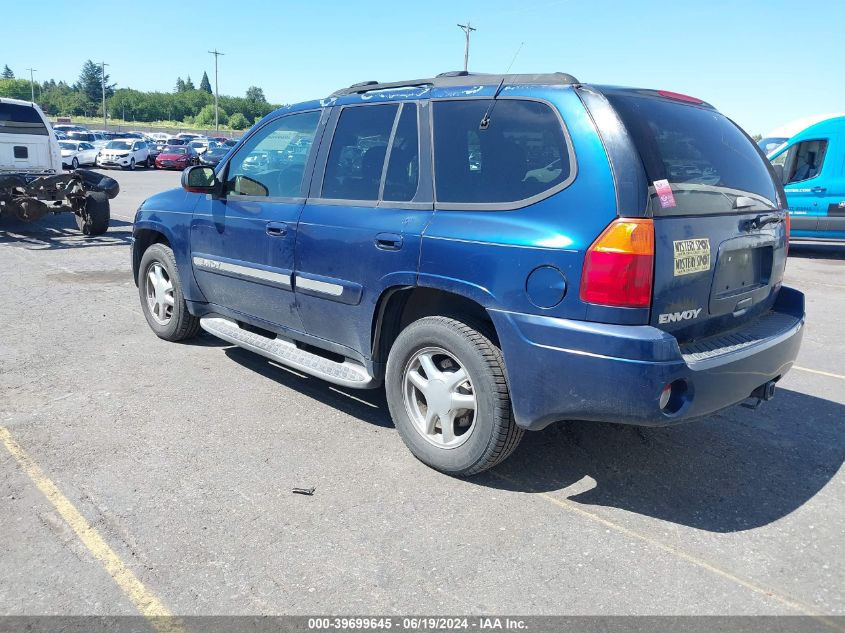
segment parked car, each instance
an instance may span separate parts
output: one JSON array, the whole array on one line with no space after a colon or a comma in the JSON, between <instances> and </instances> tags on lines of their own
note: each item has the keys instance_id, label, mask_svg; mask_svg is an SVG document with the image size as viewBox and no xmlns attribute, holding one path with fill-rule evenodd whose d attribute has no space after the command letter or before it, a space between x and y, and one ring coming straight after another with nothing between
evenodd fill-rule
<instances>
[{"instance_id":1,"label":"parked car","mask_svg":"<svg viewBox=\"0 0 845 633\"><path fill-rule=\"evenodd\" d=\"M166 143L167 146L187 146L189 141L185 139L176 137L169 139Z\"/></svg>"},{"instance_id":2,"label":"parked car","mask_svg":"<svg viewBox=\"0 0 845 633\"><path fill-rule=\"evenodd\" d=\"M199 155L200 155L207 151L209 147L209 140L193 140L189 141L188 145Z\"/></svg>"},{"instance_id":3,"label":"parked car","mask_svg":"<svg viewBox=\"0 0 845 633\"><path fill-rule=\"evenodd\" d=\"M156 167L160 169L175 169L182 170L189 166L196 164L197 156L194 151L190 147L183 145L171 145L165 147L156 158Z\"/></svg>"},{"instance_id":4,"label":"parked car","mask_svg":"<svg viewBox=\"0 0 845 633\"><path fill-rule=\"evenodd\" d=\"M56 132L61 132L65 134L72 132L87 132L88 130L86 127L78 125L72 124L57 124L52 126L52 129Z\"/></svg>"},{"instance_id":5,"label":"parked car","mask_svg":"<svg viewBox=\"0 0 845 633\"><path fill-rule=\"evenodd\" d=\"M809 127L792 137L770 157L777 173L784 185L792 224L791 239L831 240L845 240L845 116L825 120Z\"/></svg>"},{"instance_id":6,"label":"parked car","mask_svg":"<svg viewBox=\"0 0 845 633\"><path fill-rule=\"evenodd\" d=\"M115 180L90 170L81 169L62 172L62 150L47 119L37 104L16 99L0 98L0 221L11 218L26 223L37 221L47 215L66 211L74 213L79 230L86 235L101 235L107 231L110 218L110 200L119 193L119 185Z\"/></svg>"},{"instance_id":7,"label":"parked car","mask_svg":"<svg viewBox=\"0 0 845 633\"><path fill-rule=\"evenodd\" d=\"M223 143L228 147L233 147L238 143L239 139L228 139Z\"/></svg>"},{"instance_id":8,"label":"parked car","mask_svg":"<svg viewBox=\"0 0 845 633\"><path fill-rule=\"evenodd\" d=\"M230 148L221 144L215 144L209 147L207 151L199 155L198 160L198 164L210 166L216 166L229 152Z\"/></svg>"},{"instance_id":9,"label":"parked car","mask_svg":"<svg viewBox=\"0 0 845 633\"><path fill-rule=\"evenodd\" d=\"M61 158L63 167L73 169L78 169L80 165L95 165L98 153L98 149L93 144L82 141L68 140L59 141Z\"/></svg>"},{"instance_id":10,"label":"parked car","mask_svg":"<svg viewBox=\"0 0 845 633\"><path fill-rule=\"evenodd\" d=\"M804 295L783 285L788 235L786 200L769 163L744 132L705 101L672 92L583 85L568 74L484 75L452 73L420 82L354 85L322 100L287 107L263 118L216 169L197 165L182 172L183 189L151 196L138 209L133 228L133 270L145 319L158 337L173 341L192 337L202 328L221 339L346 388L384 387L392 421L411 452L426 464L452 475L472 475L498 464L510 454L524 433L563 419L664 426L713 413L748 399L767 401L796 358L804 330ZM695 165L679 181L669 173L668 165ZM246 161L263 153L267 159L247 172Z\"/></svg>"},{"instance_id":11,"label":"parked car","mask_svg":"<svg viewBox=\"0 0 845 633\"><path fill-rule=\"evenodd\" d=\"M96 136L92 132L88 131L69 131L65 133L68 140L83 141L89 143L93 143L98 140Z\"/></svg>"},{"instance_id":12,"label":"parked car","mask_svg":"<svg viewBox=\"0 0 845 633\"><path fill-rule=\"evenodd\" d=\"M97 165L104 168L118 167L125 169L133 170L139 165L150 166L150 161L149 150L145 141L129 138L110 141L99 153L97 159Z\"/></svg>"},{"instance_id":13,"label":"parked car","mask_svg":"<svg viewBox=\"0 0 845 633\"><path fill-rule=\"evenodd\" d=\"M149 152L149 157L148 166L155 169L156 165L155 160L161 152L162 147L160 147L157 143L153 141L148 141L147 145Z\"/></svg>"},{"instance_id":14,"label":"parked car","mask_svg":"<svg viewBox=\"0 0 845 633\"><path fill-rule=\"evenodd\" d=\"M200 135L191 133L187 133L183 132L176 135L176 138L182 139L188 142L200 138Z\"/></svg>"}]
</instances>

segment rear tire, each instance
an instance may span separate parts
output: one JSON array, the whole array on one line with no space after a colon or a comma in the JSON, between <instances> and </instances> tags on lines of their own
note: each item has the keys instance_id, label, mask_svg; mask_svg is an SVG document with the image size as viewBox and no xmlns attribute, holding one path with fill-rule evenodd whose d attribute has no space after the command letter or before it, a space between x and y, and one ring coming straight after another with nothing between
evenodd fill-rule
<instances>
[{"instance_id":1,"label":"rear tire","mask_svg":"<svg viewBox=\"0 0 845 633\"><path fill-rule=\"evenodd\" d=\"M176 263L172 250L164 244L156 243L149 247L143 254L139 268L138 285L140 301L144 315L150 327L159 338L173 342L187 339L196 336L200 328L200 320L189 312L185 301Z\"/></svg>"},{"instance_id":2,"label":"rear tire","mask_svg":"<svg viewBox=\"0 0 845 633\"><path fill-rule=\"evenodd\" d=\"M89 192L86 196L85 207L81 215L76 215L77 226L84 235L93 236L103 235L108 229L110 218L110 203L106 194L101 192Z\"/></svg>"},{"instance_id":3,"label":"rear tire","mask_svg":"<svg viewBox=\"0 0 845 633\"><path fill-rule=\"evenodd\" d=\"M422 318L411 324L400 333L390 351L387 364L385 385L388 405L397 430L410 451L424 463L442 472L456 476L470 476L491 468L506 459L517 446L525 431L514 422L501 351L489 338L460 320L439 316ZM458 372L463 372L464 379L455 387L446 387L455 382ZM473 403L474 409L461 407L454 402Z\"/></svg>"}]
</instances>

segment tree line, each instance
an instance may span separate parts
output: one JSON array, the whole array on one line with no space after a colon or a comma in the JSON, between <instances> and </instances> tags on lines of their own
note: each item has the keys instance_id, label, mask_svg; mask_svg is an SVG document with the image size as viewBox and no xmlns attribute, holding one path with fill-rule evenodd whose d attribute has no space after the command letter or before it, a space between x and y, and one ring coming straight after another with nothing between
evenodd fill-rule
<instances>
[{"instance_id":1,"label":"tree line","mask_svg":"<svg viewBox=\"0 0 845 633\"><path fill-rule=\"evenodd\" d=\"M213 92L207 73L204 72L198 89L189 76L184 80L178 76L172 92L140 91L129 88L116 88L115 84L109 83L109 74L102 75L102 67L89 60L84 64L78 80L72 84L51 79L35 85L35 100L48 116L81 116L102 117L102 97L104 84L108 117L149 123L160 121L174 121L201 127L213 126L215 122ZM219 95L219 123L236 130L246 129L259 119L278 107L268 103L261 87L251 86L243 97ZM0 76L0 96L27 100L31 99L32 86L29 80L16 78L12 70L6 64Z\"/></svg>"}]
</instances>

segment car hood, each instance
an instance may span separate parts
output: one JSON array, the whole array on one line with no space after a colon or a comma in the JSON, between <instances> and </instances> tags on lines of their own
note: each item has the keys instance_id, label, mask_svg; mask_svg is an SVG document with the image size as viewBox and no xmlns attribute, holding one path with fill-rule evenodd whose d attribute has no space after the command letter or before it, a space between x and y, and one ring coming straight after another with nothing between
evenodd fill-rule
<instances>
[{"instance_id":1,"label":"car hood","mask_svg":"<svg viewBox=\"0 0 845 633\"><path fill-rule=\"evenodd\" d=\"M182 154L160 153L159 158L166 160L173 160L188 159L188 156Z\"/></svg>"}]
</instances>

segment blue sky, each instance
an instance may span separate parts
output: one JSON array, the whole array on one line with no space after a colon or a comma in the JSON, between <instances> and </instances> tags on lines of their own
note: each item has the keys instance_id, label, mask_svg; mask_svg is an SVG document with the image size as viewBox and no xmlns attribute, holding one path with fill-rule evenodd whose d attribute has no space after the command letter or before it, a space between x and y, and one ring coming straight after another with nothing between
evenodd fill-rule
<instances>
[{"instance_id":1,"label":"blue sky","mask_svg":"<svg viewBox=\"0 0 845 633\"><path fill-rule=\"evenodd\" d=\"M566 71L587 82L669 89L697 96L709 101L752 133L763 133L790 120L817 113L845 111L845 55L841 30L845 20L845 2L838 0L800 3L777 0L707 0L702 2L633 0L441 1L386 1L256 2L251 0L187 2L150 0L142 2L72 3L47 1L36 3L12 2L3 6L3 24L18 26L4 31L0 46L0 65L8 64L19 77L28 78L27 67L37 68L36 79L75 80L86 58L108 61L112 81L120 86L148 90L172 90L177 76L190 76L197 85L205 69L213 80L213 57L205 52L216 47L227 55L220 58L220 93L242 95L250 84L262 85L270 102L285 103L320 97L342 86L368 79L386 81L415 78L463 67L463 35L457 24L469 20L479 29L473 36L469 69L484 72L504 72L518 47L525 42L511 72Z\"/></svg>"}]
</instances>

